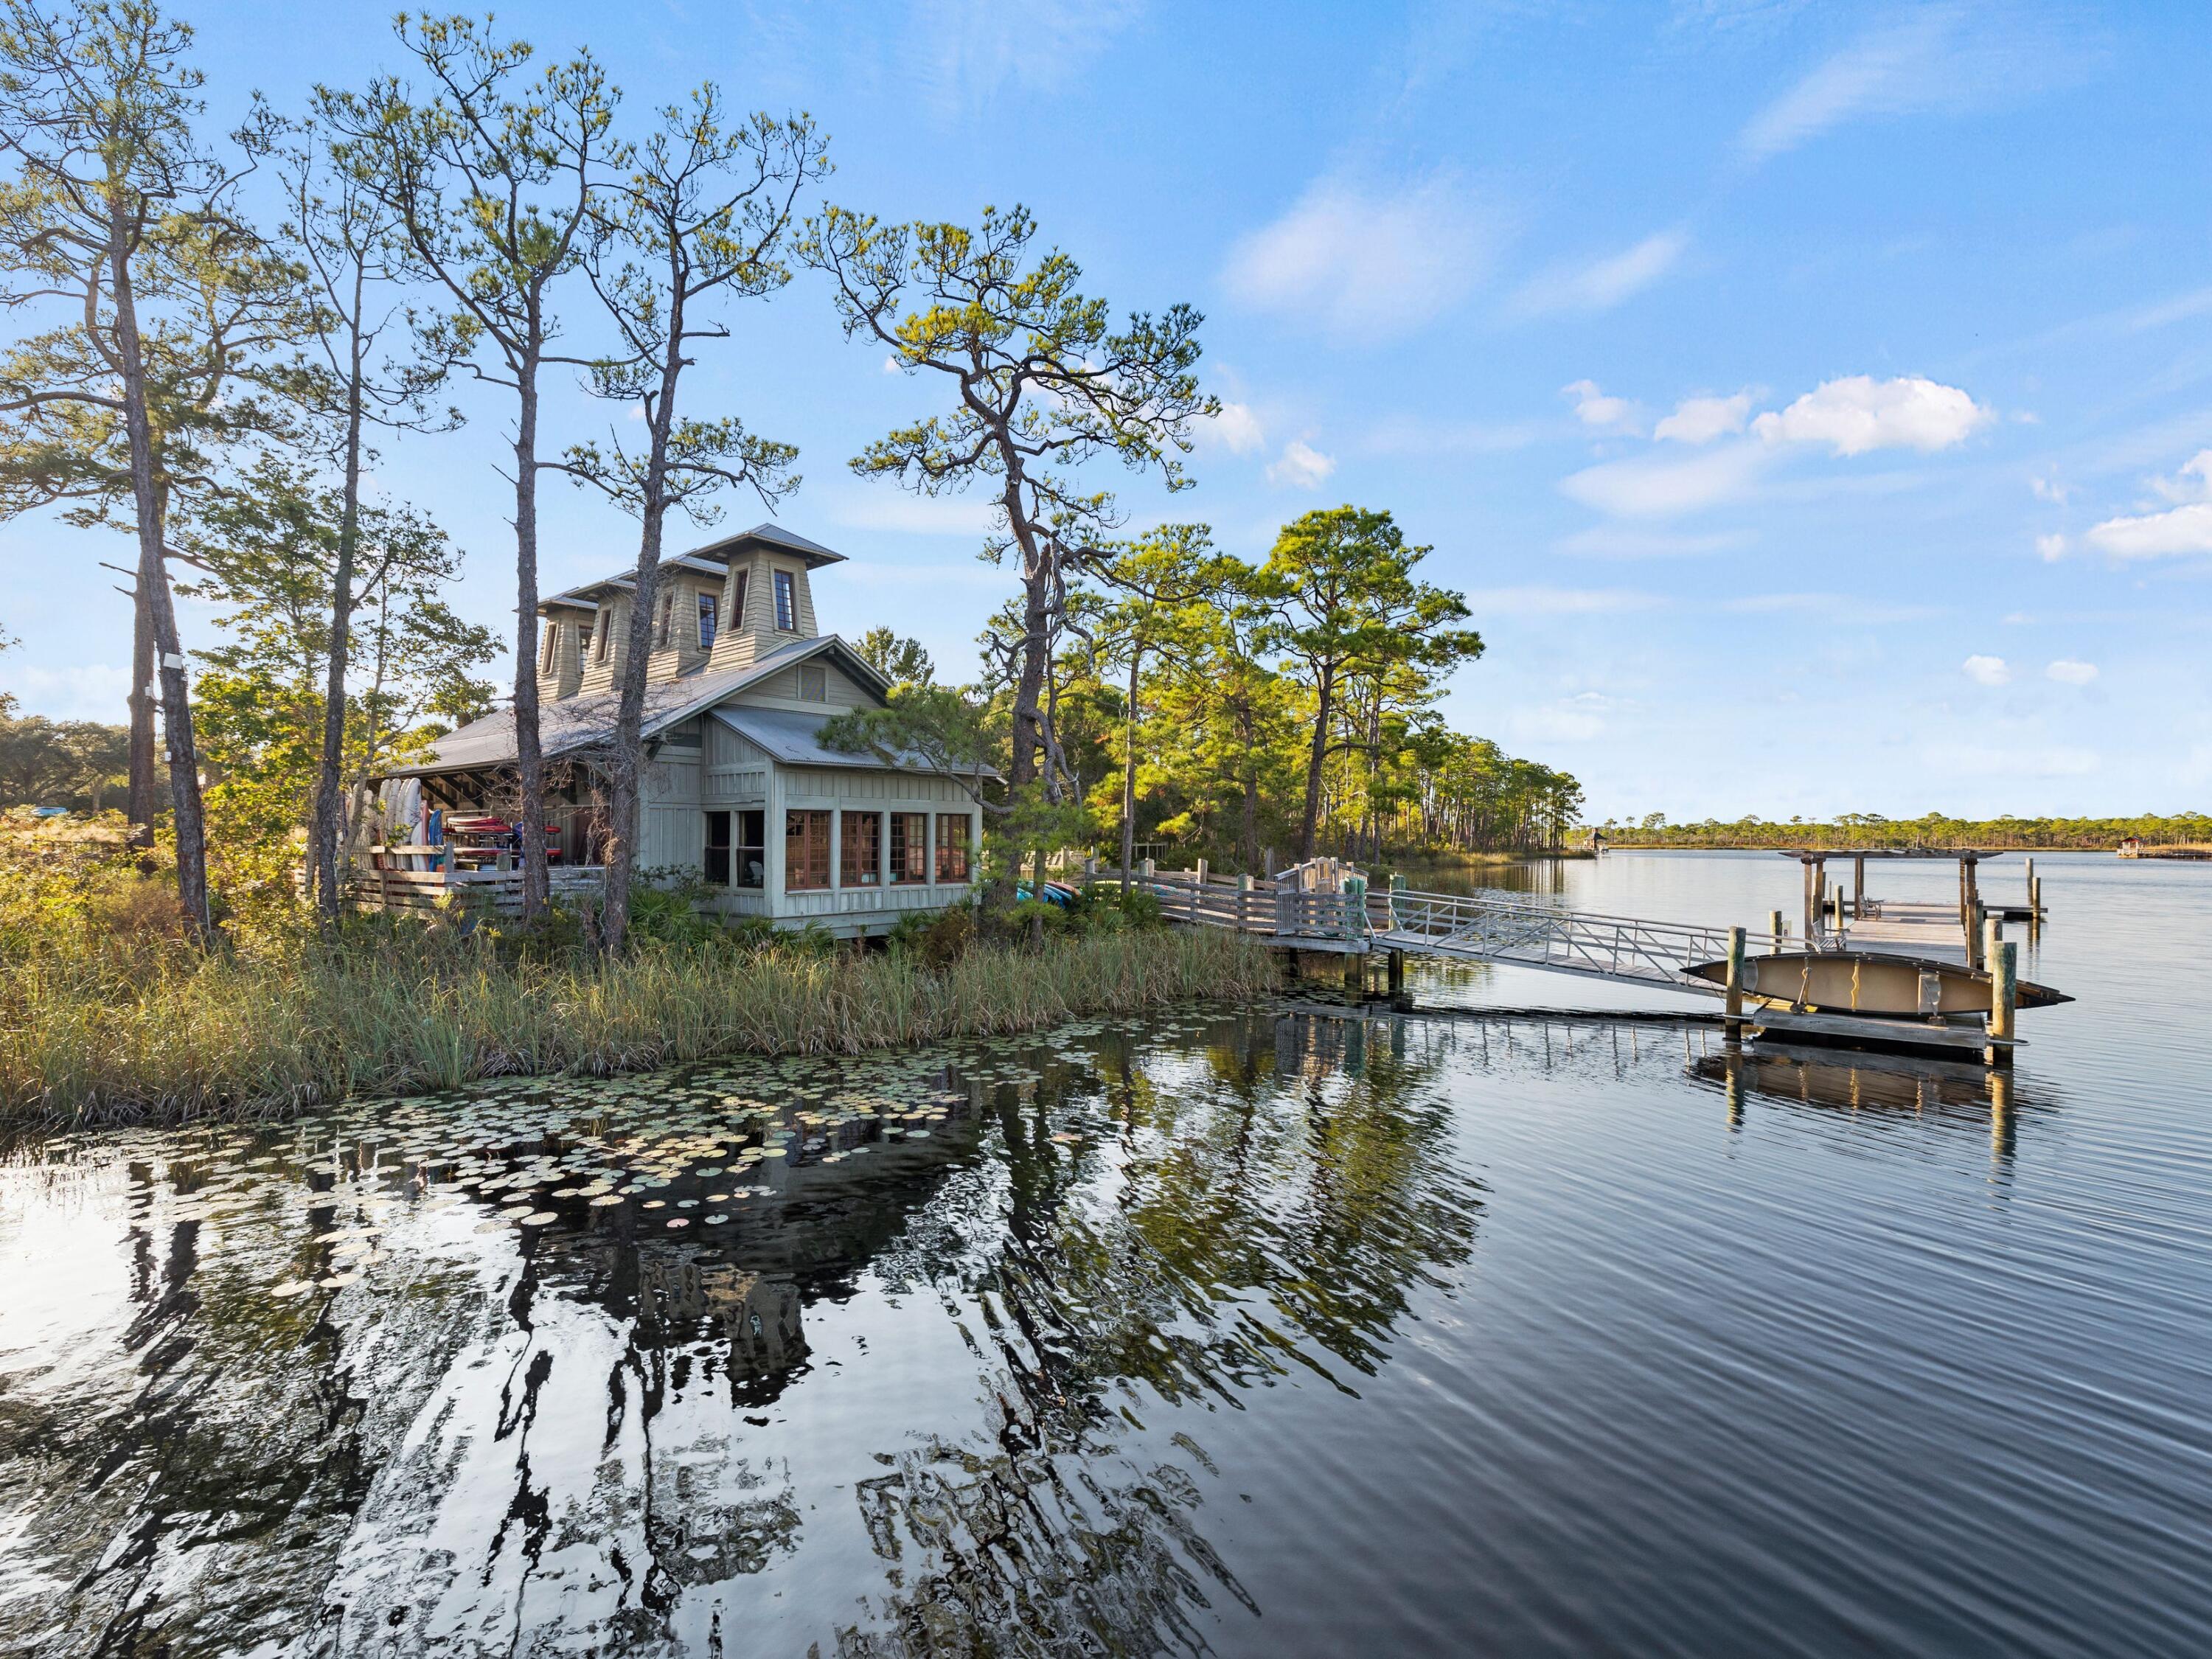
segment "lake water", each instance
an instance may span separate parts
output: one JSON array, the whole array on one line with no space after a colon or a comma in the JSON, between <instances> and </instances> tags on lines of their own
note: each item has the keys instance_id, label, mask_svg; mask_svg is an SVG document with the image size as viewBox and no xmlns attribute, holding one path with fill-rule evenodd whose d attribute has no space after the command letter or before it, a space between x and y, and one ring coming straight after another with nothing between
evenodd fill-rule
<instances>
[{"instance_id":1,"label":"lake water","mask_svg":"<svg viewBox=\"0 0 2212 1659\"><path fill-rule=\"evenodd\" d=\"M861 1062L762 1064L350 1109L288 1125L57 1137L0 1159L0 1651L11 1655L1747 1654L2171 1655L2212 1651L2211 866L2039 858L2051 917L2021 969L2081 999L2021 1019L2028 1046L2001 1091L1978 1069L1814 1055L1727 1056L1716 1034L1653 1015L1711 1004L1518 969L1413 973L1420 1014L1360 1013L1308 995ZM1767 855L1614 854L1516 878L1583 908L1753 927L1798 901L1796 866ZM1874 890L1899 899L1951 892L1950 867L1872 865ZM2019 885L2013 858L1984 867L1992 898Z\"/></svg>"}]
</instances>

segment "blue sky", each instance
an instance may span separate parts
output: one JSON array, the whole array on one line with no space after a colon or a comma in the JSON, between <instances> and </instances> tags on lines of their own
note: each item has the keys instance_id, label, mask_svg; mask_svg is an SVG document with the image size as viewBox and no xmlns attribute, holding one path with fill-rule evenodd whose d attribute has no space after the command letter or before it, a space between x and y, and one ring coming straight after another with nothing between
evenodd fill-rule
<instances>
[{"instance_id":1,"label":"blue sky","mask_svg":"<svg viewBox=\"0 0 2212 1659\"><path fill-rule=\"evenodd\" d=\"M2199 7L1842 6L1694 0L1672 5L1170 6L1127 0L708 5L514 5L500 21L550 53L589 45L623 87L633 117L710 76L744 105L811 111L832 137L831 198L888 217L970 218L986 204L1024 203L1121 310L1189 301L1206 313L1205 375L1228 407L1192 459L1198 487L1171 503L1255 558L1288 518L1343 501L1392 510L1441 580L1466 592L1490 649L1454 682L1453 723L1578 774L1595 816L2177 811L2212 797L2212 58ZM1010 580L975 559L984 511L855 481L843 464L866 441L942 395L841 337L824 292L807 277L732 316L736 337L697 371L692 404L800 445L805 483L782 521L852 556L817 592L823 625L850 635L889 622L964 673L976 625ZM129 616L95 560L125 556L121 541L27 521L0 528L0 623L24 643L0 659L0 684L40 713L119 719ZM233 118L253 88L293 108L315 78L349 82L397 60L382 7L194 6L215 115ZM392 446L377 483L429 509L471 552L462 608L503 628L513 603L497 404L477 401L464 433ZM627 521L554 481L544 501L547 590L619 567L635 550ZM607 413L563 392L550 417L556 440L591 435ZM1122 496L1138 524L1170 505L1134 481Z\"/></svg>"}]
</instances>

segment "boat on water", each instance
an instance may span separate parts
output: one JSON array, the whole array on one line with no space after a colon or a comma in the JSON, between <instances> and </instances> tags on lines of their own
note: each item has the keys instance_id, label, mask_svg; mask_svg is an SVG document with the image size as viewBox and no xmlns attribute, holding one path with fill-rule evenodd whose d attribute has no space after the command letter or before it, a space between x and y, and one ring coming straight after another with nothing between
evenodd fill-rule
<instances>
[{"instance_id":1,"label":"boat on water","mask_svg":"<svg viewBox=\"0 0 2212 1659\"><path fill-rule=\"evenodd\" d=\"M1867 1016L1926 1019L1990 1013L1994 1003L1990 973L1954 963L1860 951L1798 951L1745 958L1742 981L1747 998L1767 1007L1798 1012L1852 1013ZM2024 1008L2055 1006L2075 999L2048 987L2021 980L2016 982L2016 1007ZM1686 965L1684 973L1721 986L1728 981L1725 959Z\"/></svg>"}]
</instances>

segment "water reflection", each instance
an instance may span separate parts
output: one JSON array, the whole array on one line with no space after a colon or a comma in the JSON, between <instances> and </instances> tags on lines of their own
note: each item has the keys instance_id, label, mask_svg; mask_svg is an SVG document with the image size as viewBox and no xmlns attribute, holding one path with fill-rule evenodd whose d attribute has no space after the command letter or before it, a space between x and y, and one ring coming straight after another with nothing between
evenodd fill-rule
<instances>
[{"instance_id":1,"label":"water reflection","mask_svg":"<svg viewBox=\"0 0 2212 1659\"><path fill-rule=\"evenodd\" d=\"M37 1655L789 1650L1149 1651L1203 1645L1199 1613L1257 1601L1206 1537L1206 1415L1289 1384L1352 1394L1387 1364L1413 1294L1450 1279L1474 1245L1484 1189L1448 1152L1450 1103L1437 1076L1456 1036L1395 1019L1192 1017L1158 1026L1072 1028L1042 1042L970 1045L885 1063L754 1066L362 1109L266 1132L215 1128L61 1140L21 1148L0 1172L0 1272L32 1290L0 1310L0 1648Z\"/></svg>"}]
</instances>

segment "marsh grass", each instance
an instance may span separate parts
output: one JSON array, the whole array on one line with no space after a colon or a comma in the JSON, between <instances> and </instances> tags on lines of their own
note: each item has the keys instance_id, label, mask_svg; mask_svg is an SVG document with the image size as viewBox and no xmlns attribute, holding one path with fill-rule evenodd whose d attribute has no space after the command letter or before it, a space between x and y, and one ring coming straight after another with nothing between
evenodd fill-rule
<instances>
[{"instance_id":1,"label":"marsh grass","mask_svg":"<svg viewBox=\"0 0 2212 1659\"><path fill-rule=\"evenodd\" d=\"M402 1095L527 1074L611 1073L731 1054L842 1054L962 1036L1032 1030L1077 1015L1130 1012L1182 1000L1255 995L1273 986L1275 970L1265 949L1228 934L1147 931L1052 939L1039 951L979 945L945 965L928 966L915 954L647 948L614 965L570 956L547 961L520 960L465 939L422 936L301 944L290 951L198 957L169 949L121 959L112 952L30 952L0 968L0 1119L13 1124L82 1125L134 1120L270 1115L353 1096Z\"/></svg>"}]
</instances>

